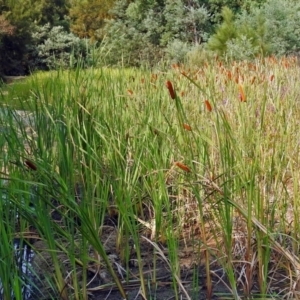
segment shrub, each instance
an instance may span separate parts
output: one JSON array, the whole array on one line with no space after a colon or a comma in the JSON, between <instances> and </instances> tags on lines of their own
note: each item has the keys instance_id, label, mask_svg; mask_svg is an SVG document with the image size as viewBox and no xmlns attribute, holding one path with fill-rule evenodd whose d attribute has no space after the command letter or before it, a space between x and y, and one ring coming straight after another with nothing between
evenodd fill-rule
<instances>
[{"instance_id":1,"label":"shrub","mask_svg":"<svg viewBox=\"0 0 300 300\"><path fill-rule=\"evenodd\" d=\"M186 43L179 40L177 39L173 39L175 40L170 41L167 46L165 50L166 56L166 58L170 60L175 63L180 63L184 61L188 52L190 51L191 47L191 46Z\"/></svg>"},{"instance_id":2,"label":"shrub","mask_svg":"<svg viewBox=\"0 0 300 300\"><path fill-rule=\"evenodd\" d=\"M254 58L259 51L258 52L258 47L253 45L253 40L244 35L242 35L234 39L229 40L226 44L227 48L226 55L227 53L228 58L235 60L246 60L250 58Z\"/></svg>"},{"instance_id":3,"label":"shrub","mask_svg":"<svg viewBox=\"0 0 300 300\"><path fill-rule=\"evenodd\" d=\"M271 52L280 55L289 53L300 49L300 25L299 21L300 15L300 2L293 0L288 1L280 0L270 0L263 6L262 10L264 15L266 19L266 38L270 44Z\"/></svg>"},{"instance_id":4,"label":"shrub","mask_svg":"<svg viewBox=\"0 0 300 300\"><path fill-rule=\"evenodd\" d=\"M223 55L227 50L227 45L229 40L237 38L238 34L237 29L235 26L234 19L234 15L232 11L227 7L224 7L222 11L223 22L219 27L214 35L209 39L208 44L208 49L209 49L218 53L216 54Z\"/></svg>"},{"instance_id":5,"label":"shrub","mask_svg":"<svg viewBox=\"0 0 300 300\"><path fill-rule=\"evenodd\" d=\"M0 62L3 73L7 75L11 75L16 76L21 75L28 74L27 54L27 50L25 45L31 42L31 37L29 32L26 27L26 29L20 27L16 27L16 29L12 35L5 35L2 37L1 44L0 48L1 54Z\"/></svg>"},{"instance_id":6,"label":"shrub","mask_svg":"<svg viewBox=\"0 0 300 300\"><path fill-rule=\"evenodd\" d=\"M13 34L15 29L14 26L11 25L6 19L3 15L0 15L0 43L1 41L1 37L4 35L11 35Z\"/></svg>"},{"instance_id":7,"label":"shrub","mask_svg":"<svg viewBox=\"0 0 300 300\"><path fill-rule=\"evenodd\" d=\"M35 30L32 34L33 43L27 46L30 54L30 65L31 69L54 69L58 67L66 68L73 67L83 58L86 56L86 48L83 41L71 33L66 32L62 26L55 26L51 28L50 23L42 26L36 26Z\"/></svg>"},{"instance_id":8,"label":"shrub","mask_svg":"<svg viewBox=\"0 0 300 300\"><path fill-rule=\"evenodd\" d=\"M11 25L9 21L7 21L5 17L2 15L0 15L0 54L1 52L0 61L0 84L3 79L3 78L5 71L6 66L5 57L5 45L3 42L3 38L5 41L5 37L11 36L13 35L15 31L15 27Z\"/></svg>"},{"instance_id":9,"label":"shrub","mask_svg":"<svg viewBox=\"0 0 300 300\"><path fill-rule=\"evenodd\" d=\"M208 51L205 45L196 45L192 47L191 47L190 51L186 54L186 62L189 68L190 67L200 67L204 65L202 64L213 63L212 61L215 59L215 56L213 52L212 51Z\"/></svg>"},{"instance_id":10,"label":"shrub","mask_svg":"<svg viewBox=\"0 0 300 300\"><path fill-rule=\"evenodd\" d=\"M207 10L196 1L171 0L161 1L156 0L152 1L143 1L139 0L129 3L125 0L116 1L115 8L111 12L115 19L108 20L104 30L107 38L107 46L110 50L109 62L112 64L118 63L134 65L142 64L145 62L152 65L158 62L166 54L169 59L180 61L189 50L192 45L199 44L206 40L207 33L209 29L209 14Z\"/></svg>"}]
</instances>

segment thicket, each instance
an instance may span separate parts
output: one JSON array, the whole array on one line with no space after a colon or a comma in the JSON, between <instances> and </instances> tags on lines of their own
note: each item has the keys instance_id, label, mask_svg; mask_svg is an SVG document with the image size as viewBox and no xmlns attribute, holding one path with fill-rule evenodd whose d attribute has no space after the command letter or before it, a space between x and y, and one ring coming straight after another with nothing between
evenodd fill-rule
<instances>
[{"instance_id":1,"label":"thicket","mask_svg":"<svg viewBox=\"0 0 300 300\"><path fill-rule=\"evenodd\" d=\"M59 67L66 68L70 68L75 67L78 62L86 57L86 50L85 41L71 33L66 32L62 26L55 26L51 27L50 22L42 26L36 26L31 36L31 44L26 47L28 47L29 59L28 63L31 69L54 69Z\"/></svg>"},{"instance_id":2,"label":"thicket","mask_svg":"<svg viewBox=\"0 0 300 300\"><path fill-rule=\"evenodd\" d=\"M138 64L143 61L155 63L164 57L181 61L191 47L206 42L212 29L210 22L210 14L207 8L195 1L170 0L162 1L153 1L146 4L144 0L139 0L129 3L125 0L121 0L116 2L113 12L114 18L108 21L104 29L106 35L107 41L106 47L110 49L109 63L114 63L121 62L127 64Z\"/></svg>"},{"instance_id":3,"label":"thicket","mask_svg":"<svg viewBox=\"0 0 300 300\"><path fill-rule=\"evenodd\" d=\"M4 37L12 35L14 33L14 29L16 29L3 17L5 16L0 15L0 50L2 53L1 49L2 45L2 41ZM4 72L3 65L3 56L1 52L0 59L0 80L2 80Z\"/></svg>"},{"instance_id":4,"label":"thicket","mask_svg":"<svg viewBox=\"0 0 300 300\"><path fill-rule=\"evenodd\" d=\"M64 30L68 31L69 25L67 19L69 0L22 0L18 1L8 0L0 0L0 16L15 28L13 34L0 34L0 61L2 72L9 75L22 75L30 72L32 58L33 58L31 49L37 46L35 36L39 31L39 27L49 23L51 28L55 28L57 26L63 26ZM53 52L49 50L49 56L53 56ZM67 38L64 43L70 43ZM57 48L62 46L58 43ZM62 48L67 48L64 45Z\"/></svg>"},{"instance_id":5,"label":"thicket","mask_svg":"<svg viewBox=\"0 0 300 300\"><path fill-rule=\"evenodd\" d=\"M299 21L300 13L300 2L293 0L289 1L281 0L270 0L260 6L254 5L250 6L248 11L244 10L239 15L234 15L232 11L225 7L222 12L223 22L217 29L215 34L210 37L208 44L208 49L216 52L220 55L236 59L248 59L260 55L264 56L270 54L281 55L285 55L299 51L300 47L300 25Z\"/></svg>"},{"instance_id":6,"label":"thicket","mask_svg":"<svg viewBox=\"0 0 300 300\"><path fill-rule=\"evenodd\" d=\"M281 55L299 51L300 45L300 3L295 0L173 0L85 0L21 0L17 2L12 0L0 0L0 73L20 75L35 69L51 69L60 66L65 68L74 66L79 61L83 61L87 64L96 57L101 64L116 65L139 65L144 64L153 65L162 60L181 62L188 60L197 63L204 57L217 54L230 59L245 59L272 54Z\"/></svg>"}]
</instances>

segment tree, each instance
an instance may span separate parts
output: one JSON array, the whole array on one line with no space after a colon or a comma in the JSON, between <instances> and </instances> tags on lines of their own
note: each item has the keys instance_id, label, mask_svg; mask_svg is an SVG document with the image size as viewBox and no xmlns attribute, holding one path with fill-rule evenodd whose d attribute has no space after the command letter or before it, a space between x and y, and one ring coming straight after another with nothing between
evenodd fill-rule
<instances>
[{"instance_id":1,"label":"tree","mask_svg":"<svg viewBox=\"0 0 300 300\"><path fill-rule=\"evenodd\" d=\"M0 4L2 15L14 28L13 34L9 35L4 35L1 40L1 54L2 68L3 72L9 75L20 75L25 73L28 71L26 65L26 44L30 42L30 29L36 13L38 5L33 6L31 0L22 0L18 1L8 0L0 0ZM27 8L32 6L32 10Z\"/></svg>"},{"instance_id":2,"label":"tree","mask_svg":"<svg viewBox=\"0 0 300 300\"><path fill-rule=\"evenodd\" d=\"M224 7L228 7L235 15L243 11L244 10L249 10L250 7L254 5L259 7L261 5L267 1L268 0L203 0L206 2L205 4L212 17L211 20L214 24L219 24L222 20L222 10Z\"/></svg>"},{"instance_id":3,"label":"tree","mask_svg":"<svg viewBox=\"0 0 300 300\"><path fill-rule=\"evenodd\" d=\"M40 16L41 14L40 21L37 23L40 25L50 24L52 26L62 26L66 29L69 30L69 23L66 19L66 17L69 13L69 9L70 5L69 0L38 0L41 1L40 10Z\"/></svg>"},{"instance_id":4,"label":"tree","mask_svg":"<svg viewBox=\"0 0 300 300\"><path fill-rule=\"evenodd\" d=\"M82 0L78 0L73 3L70 11L71 27L71 31L75 34L81 38L90 38L94 40L98 40L103 37L101 29L105 26L105 19L111 18L109 11L113 7L114 1L112 0L88 0L84 1Z\"/></svg>"},{"instance_id":5,"label":"tree","mask_svg":"<svg viewBox=\"0 0 300 300\"><path fill-rule=\"evenodd\" d=\"M0 38L4 35L12 35L14 32L14 28L15 30L14 26L13 26L8 22L10 21L7 21L3 15L0 15Z\"/></svg>"},{"instance_id":6,"label":"tree","mask_svg":"<svg viewBox=\"0 0 300 300\"><path fill-rule=\"evenodd\" d=\"M259 14L263 15L265 19L265 40L269 43L271 52L280 55L285 55L289 53L299 51L300 49L300 25L299 21L300 11L300 2L297 0L291 0L287 1L283 0L270 0L263 5L259 11L256 9L250 14L255 17Z\"/></svg>"},{"instance_id":7,"label":"tree","mask_svg":"<svg viewBox=\"0 0 300 300\"><path fill-rule=\"evenodd\" d=\"M29 62L31 69L45 69L66 68L75 67L79 59L83 59L85 56L85 48L84 41L74 35L74 34L66 32L62 26L52 26L49 23L42 26L37 26L32 34L32 44L28 46Z\"/></svg>"},{"instance_id":8,"label":"tree","mask_svg":"<svg viewBox=\"0 0 300 300\"><path fill-rule=\"evenodd\" d=\"M208 48L213 51L217 52L220 55L224 55L222 54L226 53L227 47L227 42L233 39L237 38L238 34L237 29L235 26L234 19L234 14L231 9L227 8L229 7L224 7L222 10L223 23L221 24L214 35L210 37L210 38L208 42Z\"/></svg>"},{"instance_id":9,"label":"tree","mask_svg":"<svg viewBox=\"0 0 300 300\"><path fill-rule=\"evenodd\" d=\"M29 60L28 45L32 45L32 33L37 25L44 25L46 21L53 26L57 24L65 22L65 15L68 9L68 0L0 0L0 7L2 14L9 23L15 28L12 35L6 35L2 37L1 53L2 67L3 72L13 75L19 75L29 73ZM68 27L67 23L64 28Z\"/></svg>"},{"instance_id":10,"label":"tree","mask_svg":"<svg viewBox=\"0 0 300 300\"><path fill-rule=\"evenodd\" d=\"M184 49L180 46L185 43L187 51L191 45L202 43L206 38L209 27L209 12L195 0L137 0L133 2L129 2L125 0L118 0L112 12L114 18L108 21L104 30L107 40L106 44L113 56L111 56L111 62L123 61L133 64L138 64L142 61L154 63L161 59L164 53L170 54L176 52L171 49L175 44L175 49L180 44L179 48Z\"/></svg>"},{"instance_id":11,"label":"tree","mask_svg":"<svg viewBox=\"0 0 300 300\"><path fill-rule=\"evenodd\" d=\"M167 0L166 5L164 11L164 17L166 21L164 32L161 42L163 44L167 43L173 39L177 39L183 42L190 43L199 44L206 39L205 35L209 30L209 21L210 15L205 7L199 5L198 1L169 0Z\"/></svg>"},{"instance_id":12,"label":"tree","mask_svg":"<svg viewBox=\"0 0 300 300\"><path fill-rule=\"evenodd\" d=\"M229 8L223 9L223 22L214 35L209 40L208 45L209 49L217 52L221 55L225 55L237 59L244 59L251 58L258 55L267 55L271 54L286 55L300 50L300 26L299 21L300 9L300 5L299 1L293 0L288 1L282 0L270 0L261 5L250 5L249 10L245 10L235 16Z\"/></svg>"},{"instance_id":13,"label":"tree","mask_svg":"<svg viewBox=\"0 0 300 300\"><path fill-rule=\"evenodd\" d=\"M65 17L68 13L69 5L69 0L17 0L19 1L11 0L0 0L0 13L2 12L11 23L15 24L21 21L23 22L25 21L41 25L48 23L52 25L62 25L57 22L64 22Z\"/></svg>"},{"instance_id":14,"label":"tree","mask_svg":"<svg viewBox=\"0 0 300 300\"><path fill-rule=\"evenodd\" d=\"M4 54L4 50L2 45L2 41L3 37L13 35L15 28L7 21L3 15L0 15L0 53L2 53L2 55L0 57L0 79L2 79L4 74L4 65L5 63L3 59L4 59L3 52Z\"/></svg>"}]
</instances>

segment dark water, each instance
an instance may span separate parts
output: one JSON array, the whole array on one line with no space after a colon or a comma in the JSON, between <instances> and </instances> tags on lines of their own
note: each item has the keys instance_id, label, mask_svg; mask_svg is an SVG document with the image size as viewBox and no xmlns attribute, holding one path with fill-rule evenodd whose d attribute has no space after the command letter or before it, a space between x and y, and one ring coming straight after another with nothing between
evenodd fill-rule
<instances>
[{"instance_id":1,"label":"dark water","mask_svg":"<svg viewBox=\"0 0 300 300\"><path fill-rule=\"evenodd\" d=\"M31 285L28 281L32 278L32 274L30 268L31 264L30 263L33 257L34 253L32 249L26 243L22 248L22 245L20 245L20 240L16 239L14 241L15 255L19 270L21 271L21 275L24 281L24 284L22 288L22 299L24 300L29 299L29 298L31 294Z\"/></svg>"},{"instance_id":2,"label":"dark water","mask_svg":"<svg viewBox=\"0 0 300 300\"><path fill-rule=\"evenodd\" d=\"M16 268L12 268L11 272L16 273L16 269L18 270L18 274L12 274L21 278L22 282L22 290L21 292L22 296L21 300L25 300L29 299L30 293L30 286L29 282L32 275L30 269L30 263L33 257L33 250L27 245L25 241L15 237L12 241L13 253L13 257L12 261ZM5 180L0 180L0 197L2 201L2 205L10 204L8 198L6 191L7 181ZM4 292L3 288L0 277L0 300L4 299ZM11 289L11 300L16 299L13 289ZM5 226L5 220L0 221L1 222L0 226ZM5 264L5 257L0 257L0 264L2 260ZM1 246L1 237L0 239L0 248ZM10 260L12 258L6 258Z\"/></svg>"},{"instance_id":3,"label":"dark water","mask_svg":"<svg viewBox=\"0 0 300 300\"><path fill-rule=\"evenodd\" d=\"M14 261L19 271L19 275L22 280L22 300L27 300L30 296L30 286L29 282L32 275L30 272L30 263L33 257L33 250L25 243L20 241L20 239L13 239L14 257ZM0 109L0 134L9 135L10 131L11 121L18 126L18 124L25 127L29 126L33 124L33 117L32 113L24 111L18 110L12 111L2 107ZM0 180L0 185L1 191L0 198L2 198L2 201L7 201L7 198L5 194L5 187L4 187L7 183L3 182L6 180ZM1 283L1 277L0 280L0 300L4 299L3 291L3 287ZM11 299L15 299L12 289L11 295ZM1 260L5 261L5 258L0 258ZM0 248L1 246L1 237L0 239ZM13 269L12 272L16 272Z\"/></svg>"},{"instance_id":4,"label":"dark water","mask_svg":"<svg viewBox=\"0 0 300 300\"><path fill-rule=\"evenodd\" d=\"M26 300L30 298L31 292L31 288L30 279L32 276L32 274L30 270L30 263L33 257L33 251L29 246L25 244L21 245L20 240L18 239L13 240L14 246L14 257L18 270L19 268L19 272L18 276L21 278L22 282L22 290L21 292L22 296L21 300ZM4 293L0 277L0 300L4 299L4 297L3 293ZM12 288L11 295L11 300L16 299ZM14 270L11 271L14 272Z\"/></svg>"},{"instance_id":5,"label":"dark water","mask_svg":"<svg viewBox=\"0 0 300 300\"><path fill-rule=\"evenodd\" d=\"M22 300L37 299L39 298L34 298L33 283L36 275L32 271L32 267L31 263L34 256L34 251L23 241L19 239L12 240L14 252L14 262L17 266L19 273L15 275L18 276L22 279ZM0 146L3 141L1 135L5 141L10 135L10 131L17 132L11 127L21 128L25 128L33 126L35 122L33 113L25 111L17 110L12 111L0 106ZM9 201L6 193L5 193L8 182L0 178L0 199L5 202ZM4 299L3 289L0 276L0 300ZM78 190L76 185L76 197L81 198L81 189ZM36 190L31 190L32 200L36 197ZM16 299L12 288L11 291L11 298L12 300ZM5 154L2 152L0 159L4 159ZM5 258L0 258L0 264L2 259L5 262ZM0 237L0 248L1 246L1 235ZM31 207L34 212L34 207ZM15 269L11 272L16 272ZM1 170L1 164L0 166L0 172ZM0 227L1 225L1 219L0 221Z\"/></svg>"}]
</instances>

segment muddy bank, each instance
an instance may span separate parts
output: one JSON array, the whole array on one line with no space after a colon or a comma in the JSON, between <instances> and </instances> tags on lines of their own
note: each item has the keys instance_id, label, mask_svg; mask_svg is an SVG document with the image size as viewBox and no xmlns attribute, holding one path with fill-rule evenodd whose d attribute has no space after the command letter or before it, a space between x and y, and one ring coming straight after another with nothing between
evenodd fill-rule
<instances>
[{"instance_id":1,"label":"muddy bank","mask_svg":"<svg viewBox=\"0 0 300 300\"><path fill-rule=\"evenodd\" d=\"M26 78L26 76L7 76L3 75L2 78L4 83L9 84L13 83L13 82L22 80Z\"/></svg>"},{"instance_id":2,"label":"muddy bank","mask_svg":"<svg viewBox=\"0 0 300 300\"><path fill-rule=\"evenodd\" d=\"M206 280L206 275L204 267L199 265L199 258L191 248L185 247L178 254L180 265L180 280L185 290L185 292L179 288L179 283L173 281L172 272L166 258L168 259L168 250L162 245L160 245L163 255L157 254L156 268L154 273L154 250L152 245L146 240L141 237L140 244L142 255L142 261L144 277L147 285L148 299L158 299L163 300L171 299L175 296L174 289L174 284L177 286L180 299L187 299L186 293L191 297L201 300L207 299ZM82 289L83 277L87 275L86 288L90 299L102 299L121 300L122 298L102 260L90 246L89 249L89 256L87 264L84 269L80 263L80 235L76 235L74 240L78 248L71 250L79 260L74 267L67 254L62 252L58 255L59 261L65 277L65 287L71 296L74 292L74 279L77 279ZM143 299L140 295L140 289L139 272L136 253L134 249L133 240L129 241L129 246L130 252L128 265L122 263L121 254L117 249L117 231L115 227L111 226L104 226L99 237L112 264L119 277L122 282L129 299ZM60 295L52 289L50 283L54 278L55 270L50 253L47 249L47 245L42 241L38 241L33 244L36 253L32 260L32 267L36 275L33 277L34 287L32 291L31 296L28 300L42 300L59 299ZM226 287L216 277L214 292L215 294L214 299L219 299L219 293L228 293ZM67 250L71 243L67 241L60 242ZM154 276L156 277L155 283Z\"/></svg>"}]
</instances>

